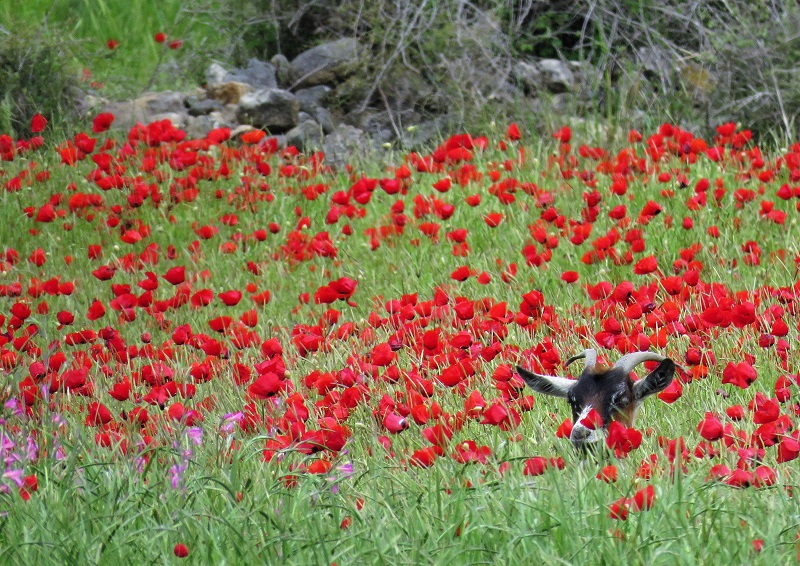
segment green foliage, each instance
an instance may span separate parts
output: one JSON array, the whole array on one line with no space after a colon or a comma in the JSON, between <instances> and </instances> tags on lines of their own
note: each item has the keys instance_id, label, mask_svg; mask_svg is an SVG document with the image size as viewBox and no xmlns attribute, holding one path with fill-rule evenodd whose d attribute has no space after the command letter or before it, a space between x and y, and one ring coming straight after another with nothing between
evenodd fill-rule
<instances>
[{"instance_id":1,"label":"green foliage","mask_svg":"<svg viewBox=\"0 0 800 566\"><path fill-rule=\"evenodd\" d=\"M42 113L55 123L75 120L79 91L78 73L72 62L72 55L76 45L74 41L65 40L56 28L34 28L15 26L12 33L7 29L0 28L0 131L22 136L29 132L30 120L36 113Z\"/></svg>"}]
</instances>

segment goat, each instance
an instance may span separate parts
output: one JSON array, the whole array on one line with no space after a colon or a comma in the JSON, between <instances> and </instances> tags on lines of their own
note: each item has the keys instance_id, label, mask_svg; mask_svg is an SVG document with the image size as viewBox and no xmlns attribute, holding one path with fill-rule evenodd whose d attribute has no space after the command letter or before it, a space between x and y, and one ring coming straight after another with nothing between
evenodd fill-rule
<instances>
[{"instance_id":1,"label":"goat","mask_svg":"<svg viewBox=\"0 0 800 566\"><path fill-rule=\"evenodd\" d=\"M597 364L597 352L593 349L588 349L567 359L564 368L579 359L585 359L584 369L577 380L537 374L517 365L517 372L529 387L539 393L567 399L572 409L573 425L570 440L576 448L585 449L603 438L610 423L616 420L629 427L633 424L636 411L644 399L665 389L672 381L677 365L668 358L652 352L637 352L624 355L610 368ZM631 381L630 374L637 365L646 361L660 361L659 365L645 377L636 381ZM602 428L591 429L580 422L589 415L592 409L596 410L602 419Z\"/></svg>"}]
</instances>

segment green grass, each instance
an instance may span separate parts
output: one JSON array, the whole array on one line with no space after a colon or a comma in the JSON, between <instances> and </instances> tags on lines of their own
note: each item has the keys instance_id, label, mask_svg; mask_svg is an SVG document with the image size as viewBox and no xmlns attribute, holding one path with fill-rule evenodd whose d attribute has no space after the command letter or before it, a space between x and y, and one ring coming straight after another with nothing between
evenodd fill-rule
<instances>
[{"instance_id":1,"label":"green grass","mask_svg":"<svg viewBox=\"0 0 800 566\"><path fill-rule=\"evenodd\" d=\"M88 70L99 94L113 99L137 95L147 88L158 90L186 88L197 84L207 59L223 48L225 39L214 33L213 17L180 0L134 0L130 1L110 0L33 0L23 3L4 3L0 8L0 25L12 32L18 29L42 29L46 33L62 34L77 44L74 49L75 65L79 68ZM168 42L160 45L154 40L154 35L159 32L167 33ZM184 41L181 49L169 50L167 43L173 40ZM106 45L110 39L120 43L113 51Z\"/></svg>"},{"instance_id":2,"label":"green grass","mask_svg":"<svg viewBox=\"0 0 800 566\"><path fill-rule=\"evenodd\" d=\"M746 406L758 391L772 397L777 376L795 372L796 316L787 313L790 370L782 370L776 350L758 347L759 329L727 327L670 335L662 352L681 362L690 345L713 351L717 359L707 378L685 386L683 396L671 406L650 398L640 412L637 427L646 432L643 445L627 458L583 459L554 431L568 415L566 403L539 395L516 429L508 432L467 419L432 468L410 466L412 452L430 445L417 424L393 436L391 454L378 441L386 432L373 415L382 396L410 395L414 387L362 369L370 350L399 333L439 328L445 336L464 331L484 346L493 340L486 331L454 320L450 310L435 314L421 330L395 322L372 329L369 316L388 317L383 304L411 293L428 302L438 287L454 297L505 302L513 315L527 291L541 290L554 318L531 333L511 321L499 357L479 364L463 391L436 383L437 370L422 370L411 338L394 363L404 376L419 371L434 383L432 398L450 418L464 408L465 394L478 389L489 403L501 398L491 374L550 338L562 360L586 347L597 347L592 336L609 316L621 317L621 306L594 312L584 284L633 282L635 289L659 282L660 274L635 275L631 265L580 262L594 240L616 226L623 238L632 229L640 230L646 247L633 261L654 253L663 275L670 275L681 250L699 242L703 284L721 284L758 302L759 317L778 302L770 290L797 283L794 257L800 252L796 204L774 197L787 172L768 183L745 179L731 162L722 167L702 157L690 167L671 157L651 166L686 173L690 188L655 182L655 174L632 174L627 195L611 195L609 177L597 172L601 209L588 240L576 247L568 234L547 223L547 232L559 238L551 260L540 267L527 266L521 253L541 212L535 198L517 190L515 202L503 206L490 192L489 171L535 184L552 194L555 208L569 220L580 222L587 188L576 176L566 180L548 161L556 146L546 141L528 145L526 163L517 165L518 147L495 148L501 134L491 132L488 149L471 161L484 178L440 195L430 186L449 172L455 178L459 163L438 174L412 173L407 195L388 195L377 187L362 216L325 225L333 193L347 190L360 175L392 178L404 155L358 161L352 175L343 170L313 174L307 179L278 176L282 162L313 171L305 158L265 157L273 171L266 177L252 173L251 163L228 156L231 178L198 182L199 198L192 203L170 203L170 186L189 174L161 164L161 180L141 168L142 149L124 162L126 177L157 186L165 198L158 208L149 199L136 209L127 203L131 188L103 191L85 178L96 167L89 158L73 168L61 165L54 149L61 139L48 137L46 147L3 164L3 183L24 171L50 171L50 179L0 196L6 219L0 229L3 248L17 250L21 261L0 270L0 285L22 284L22 297L3 299L3 328L17 338L22 331L8 328L11 304L30 304L40 352L23 352L3 373L0 399L13 402L33 363L62 350L71 364L91 357L92 396L59 390L37 401L32 417L20 416L7 404L0 431L20 446L35 437L39 455L20 464L38 479L39 489L25 502L14 487L0 501L0 562L17 564L66 563L172 563L175 544L186 543L191 563L383 564L504 564L532 558L544 563L723 564L775 564L795 561L799 519L796 462L776 463L776 447L767 448L763 463L777 470L773 487L737 489L706 479L714 463L736 468L739 455L722 447L716 459L698 460L691 453L701 439L695 427L708 410L719 414L736 402ZM353 434L326 474L315 475L296 470L321 458L289 450L268 463L261 459L267 440L286 432L282 402L256 401L259 414L277 419L250 432L224 430L226 415L240 411L248 401L245 387L234 384L232 362L253 366L266 359L257 345L240 350L208 328L208 320L221 315L237 317L251 307L247 285L273 293L271 302L258 310L257 340L279 339L290 380L311 413L307 429L317 429L324 397L304 383L311 371L354 370L370 394L344 422ZM173 329L183 324L218 339L230 349L213 380L198 384L194 399L171 398L201 412L204 420L190 427L170 419L157 405L112 399L108 390L125 375L131 377L153 361L140 355L125 363L109 358L102 339L93 347L67 346L66 332L114 327L127 345L145 350L144 332L180 383L191 383L190 366L207 358L201 350L171 344ZM156 317L137 306L135 321L124 322L112 308L112 284L128 284L137 296L147 270L159 276L154 300L166 300L176 292L161 276L184 264L192 291L241 289L245 296L238 306L181 307L164 312L164 329ZM326 350L301 356L292 343L292 329L317 323L329 307L298 302L298 297L345 275L358 281L353 307L338 301L339 324L352 323L357 331L346 340L328 339ZM337 257L290 263L280 251L301 216L311 219L310 235L327 230L338 249ZM98 447L94 437L102 428L84 423L92 400L106 404L125 449ZM157 244L159 262L117 272L109 283L96 280L91 271L151 245ZM657 493L653 509L631 513L625 522L610 518L608 505L651 484ZM759 378L747 391L719 383L725 366L753 353ZM721 203L690 212L685 203L702 177L721 180L729 190ZM372 251L364 231L391 223L391 207L399 198L405 202L406 228ZM414 218L415 198L431 196L456 206L448 220ZM465 439L491 448L487 464L459 464L448 456ZM81 192L101 195L106 203L89 217L69 210L70 182ZM268 183L274 201L241 205L242 176ZM28 291L33 283L54 277L76 282L73 295L53 297ZM524 461L532 456L563 457L566 466L535 477L523 475ZM64 216L51 223L36 223L24 213L60 196ZM673 471L658 438L684 439L691 455ZM700 313L714 298L700 287L679 305L682 317ZM108 224L117 217L123 226L149 226L151 234L133 245L120 241L121 229ZM490 284L451 281L450 272L463 265L492 276ZM444 234L467 227L470 255L456 258ZM763 183L764 195L738 209L731 194L740 186L756 189ZM752 239L763 249L761 265L743 265L741 246ZM788 213L781 227L759 216L761 199ZM648 224L637 224L638 212L652 199L665 209ZM124 417L136 406L147 408L152 422L141 428ZM195 226L216 225L220 234L193 247ZM282 229L261 243L246 237L272 221ZM617 465L620 480L609 485L594 477L608 463ZM619 204L627 205L630 226L614 223L606 213ZM442 223L436 242L419 232L422 219ZM308 201L300 189L319 182L330 186L322 196ZM89 322L85 313L95 298L107 308L104 318ZM792 397L781 409L796 427L797 386L792 386ZM59 328L55 315L63 309L75 313L74 327ZM488 228L482 216L497 210L505 216L499 228ZM519 264L516 278L504 283L500 273L511 261ZM652 479L637 477L641 462L654 458ZM26 260L40 246L48 256L41 268ZM749 436L756 427L750 414L734 425ZM581 280L570 286L559 279L564 270L577 270ZM224 153L215 147L199 152L219 166ZM102 259L87 258L89 244L102 245ZM576 171L592 171L597 163L579 158ZM472 209L462 199L480 193L482 203ZM659 292L654 296L657 310L672 299ZM219 219L236 213L239 223L229 227ZM693 217L694 230L680 228L683 216ZM259 276L245 269L249 261L260 266ZM286 486L286 475L298 475L296 487ZM173 466L187 467L176 484ZM221 245L235 242L234 253L222 253ZM751 546L754 539L765 541L760 554ZM145 395L149 387L136 383L134 393ZM498 166L508 159L514 164L509 172ZM166 145L169 154L189 149ZM717 224L719 239L705 230ZM189 435L203 430L199 445ZM587 325L588 338L573 328ZM610 360L618 352L600 350ZM35 312L45 302L49 313Z\"/></svg>"}]
</instances>

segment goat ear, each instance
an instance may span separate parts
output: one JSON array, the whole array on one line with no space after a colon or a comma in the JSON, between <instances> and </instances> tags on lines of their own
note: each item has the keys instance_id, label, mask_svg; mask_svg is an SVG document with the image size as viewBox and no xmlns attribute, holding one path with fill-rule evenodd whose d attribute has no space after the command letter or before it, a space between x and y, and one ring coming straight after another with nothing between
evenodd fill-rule
<instances>
[{"instance_id":1,"label":"goat ear","mask_svg":"<svg viewBox=\"0 0 800 566\"><path fill-rule=\"evenodd\" d=\"M674 362L669 359L665 359L650 373L646 376L633 384L633 388L634 398L638 401L664 390L672 382L676 367Z\"/></svg>"},{"instance_id":2,"label":"goat ear","mask_svg":"<svg viewBox=\"0 0 800 566\"><path fill-rule=\"evenodd\" d=\"M569 390L575 385L576 381L560 377L535 374L517 365L517 372L531 389L539 393L552 396L564 398L568 395Z\"/></svg>"}]
</instances>

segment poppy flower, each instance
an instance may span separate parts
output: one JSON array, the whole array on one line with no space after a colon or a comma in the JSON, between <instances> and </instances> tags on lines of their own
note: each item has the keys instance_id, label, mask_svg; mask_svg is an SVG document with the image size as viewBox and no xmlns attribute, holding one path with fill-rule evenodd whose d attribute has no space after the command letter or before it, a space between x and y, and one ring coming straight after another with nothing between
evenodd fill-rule
<instances>
[{"instance_id":1,"label":"poppy flower","mask_svg":"<svg viewBox=\"0 0 800 566\"><path fill-rule=\"evenodd\" d=\"M648 274L654 272L658 269L657 261L654 255L651 255L640 260L635 264L634 269L634 273L641 275L644 274Z\"/></svg>"},{"instance_id":2,"label":"poppy flower","mask_svg":"<svg viewBox=\"0 0 800 566\"><path fill-rule=\"evenodd\" d=\"M169 269L163 277L168 282L173 285L178 285L184 282L186 278L186 268L183 266L178 266Z\"/></svg>"},{"instance_id":3,"label":"poppy flower","mask_svg":"<svg viewBox=\"0 0 800 566\"><path fill-rule=\"evenodd\" d=\"M503 219L503 215L500 213L494 212L488 214L484 216L484 220L487 226L494 228L498 226L502 223Z\"/></svg>"},{"instance_id":4,"label":"poppy flower","mask_svg":"<svg viewBox=\"0 0 800 566\"><path fill-rule=\"evenodd\" d=\"M652 508L656 496L654 488L651 484L646 487L637 491L632 499L631 505L631 509L635 511L646 510Z\"/></svg>"},{"instance_id":5,"label":"poppy flower","mask_svg":"<svg viewBox=\"0 0 800 566\"><path fill-rule=\"evenodd\" d=\"M392 434L396 434L401 432L409 427L409 425L406 419L395 413L388 413L383 419L382 423L385 429Z\"/></svg>"},{"instance_id":6,"label":"poppy flower","mask_svg":"<svg viewBox=\"0 0 800 566\"><path fill-rule=\"evenodd\" d=\"M618 471L615 465L607 465L601 469L595 477L607 483L613 483L617 481L618 477Z\"/></svg>"},{"instance_id":7,"label":"poppy flower","mask_svg":"<svg viewBox=\"0 0 800 566\"><path fill-rule=\"evenodd\" d=\"M619 456L625 455L640 446L642 441L642 433L634 428L629 428L622 424L616 421L612 421L608 429L608 433L606 436L606 445L610 448Z\"/></svg>"},{"instance_id":8,"label":"poppy flower","mask_svg":"<svg viewBox=\"0 0 800 566\"><path fill-rule=\"evenodd\" d=\"M174 553L176 557L180 558L184 558L188 556L189 551L186 545L182 543L177 543L174 548Z\"/></svg>"},{"instance_id":9,"label":"poppy flower","mask_svg":"<svg viewBox=\"0 0 800 566\"><path fill-rule=\"evenodd\" d=\"M115 118L113 114L108 112L98 114L93 120L92 125L92 131L96 133L100 133L105 131L109 129Z\"/></svg>"},{"instance_id":10,"label":"poppy flower","mask_svg":"<svg viewBox=\"0 0 800 566\"><path fill-rule=\"evenodd\" d=\"M441 455L441 449L437 446L431 446L414 451L408 462L413 466L423 468L431 467L435 462L438 456Z\"/></svg>"},{"instance_id":11,"label":"poppy flower","mask_svg":"<svg viewBox=\"0 0 800 566\"><path fill-rule=\"evenodd\" d=\"M43 131L46 127L48 122L46 118L41 114L37 114L33 116L31 123L31 133L39 133Z\"/></svg>"},{"instance_id":12,"label":"poppy flower","mask_svg":"<svg viewBox=\"0 0 800 566\"><path fill-rule=\"evenodd\" d=\"M723 425L716 416L711 412L706 412L704 417L697 426L697 430L704 439L710 441L714 441L723 437Z\"/></svg>"},{"instance_id":13,"label":"poppy flower","mask_svg":"<svg viewBox=\"0 0 800 566\"><path fill-rule=\"evenodd\" d=\"M543 474L550 466L548 459L540 456L536 456L528 459L524 462L523 475L528 476L538 476Z\"/></svg>"},{"instance_id":14,"label":"poppy flower","mask_svg":"<svg viewBox=\"0 0 800 566\"><path fill-rule=\"evenodd\" d=\"M567 144L571 141L572 133L570 126L564 126L558 130L553 134L553 138L557 139L563 144Z\"/></svg>"},{"instance_id":15,"label":"poppy flower","mask_svg":"<svg viewBox=\"0 0 800 566\"><path fill-rule=\"evenodd\" d=\"M750 364L746 362L741 362L737 364L729 362L723 371L723 376L722 383L726 384L730 383L742 389L749 387L757 378L757 373L754 367Z\"/></svg>"},{"instance_id":16,"label":"poppy flower","mask_svg":"<svg viewBox=\"0 0 800 566\"><path fill-rule=\"evenodd\" d=\"M19 488L19 493L21 497L25 502L31 499L32 494L38 491L39 484L38 483L38 479L36 475L33 474L22 477L22 484Z\"/></svg>"},{"instance_id":17,"label":"poppy flower","mask_svg":"<svg viewBox=\"0 0 800 566\"><path fill-rule=\"evenodd\" d=\"M627 503L625 497L619 500L610 504L609 507L609 518L623 521L627 520L629 512Z\"/></svg>"},{"instance_id":18,"label":"poppy flower","mask_svg":"<svg viewBox=\"0 0 800 566\"><path fill-rule=\"evenodd\" d=\"M241 299L242 295L241 291L235 290L230 290L223 292L219 293L218 296L223 303L227 306L234 306L238 304Z\"/></svg>"},{"instance_id":19,"label":"poppy flower","mask_svg":"<svg viewBox=\"0 0 800 566\"><path fill-rule=\"evenodd\" d=\"M592 408L587 415L587 416L580 420L580 424L587 428L589 430L594 430L603 427L603 420L601 415L596 409Z\"/></svg>"}]
</instances>

